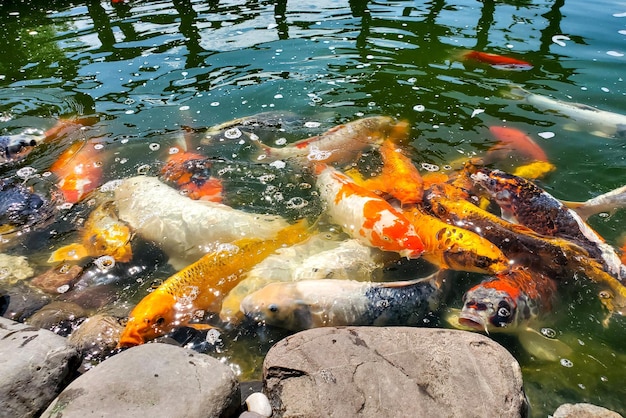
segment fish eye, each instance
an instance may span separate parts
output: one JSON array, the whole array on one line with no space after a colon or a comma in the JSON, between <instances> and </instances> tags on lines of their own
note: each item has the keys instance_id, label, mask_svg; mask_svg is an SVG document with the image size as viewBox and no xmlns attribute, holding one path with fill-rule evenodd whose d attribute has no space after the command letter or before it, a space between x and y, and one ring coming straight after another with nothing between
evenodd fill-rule
<instances>
[{"instance_id":1,"label":"fish eye","mask_svg":"<svg viewBox=\"0 0 626 418\"><path fill-rule=\"evenodd\" d=\"M160 317L156 319L155 324L159 326L164 324L165 320L165 318L164 317Z\"/></svg>"},{"instance_id":2,"label":"fish eye","mask_svg":"<svg viewBox=\"0 0 626 418\"><path fill-rule=\"evenodd\" d=\"M277 304L271 304L267 306L269 311L274 313L278 312L279 309Z\"/></svg>"},{"instance_id":3,"label":"fish eye","mask_svg":"<svg viewBox=\"0 0 626 418\"><path fill-rule=\"evenodd\" d=\"M511 314L510 310L508 308L504 307L500 307L498 310L498 316L505 318L509 317Z\"/></svg>"}]
</instances>

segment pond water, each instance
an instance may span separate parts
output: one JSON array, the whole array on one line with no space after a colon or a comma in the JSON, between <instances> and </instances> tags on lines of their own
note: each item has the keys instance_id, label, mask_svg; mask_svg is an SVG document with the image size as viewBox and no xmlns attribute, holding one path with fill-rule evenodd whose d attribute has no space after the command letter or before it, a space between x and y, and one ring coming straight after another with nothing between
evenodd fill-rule
<instances>
[{"instance_id":1,"label":"pond water","mask_svg":"<svg viewBox=\"0 0 626 418\"><path fill-rule=\"evenodd\" d=\"M3 179L18 176L25 166L44 174L72 141L85 138L101 145L111 157L104 170L105 180L134 176L139 170L158 174L164 151L182 137L203 138L203 129L237 118L270 111L292 115L293 125L285 130L286 142L317 134L335 125L368 116L387 115L410 122L412 155L417 167L443 167L461 157L479 154L494 143L488 127L506 124L528 133L545 151L556 169L539 183L559 199L582 201L626 184L626 141L622 124L617 135L600 136L586 128L571 130L572 120L552 110L531 105L507 93L514 86L563 101L580 103L626 115L626 4L607 0L475 1L299 1L138 0L114 5L104 1L3 1L0 7L0 26L5 34L0 44L0 127L4 136L30 129L49 130L61 117L84 121L84 128L61 136L60 140L35 149L24 161L0 166ZM624 318L615 318L607 329L600 324L602 313L593 291L579 291L557 310L548 326L575 349L569 361L545 362L529 357L509 335L492 335L521 361L532 416L547 416L562 402L590 402L626 414ZM233 365L243 379L259 379L263 353L286 332L269 329L224 334L225 343L213 353ZM72 210L54 224L30 236L10 252L25 255L42 272L51 249L73 237ZM266 193L251 197L259 188L239 178L229 204L242 208L296 216ZM513 71L461 59L461 53L470 49L516 57L531 63L533 68ZM590 225L615 247L623 244L625 213L619 212L590 217ZM166 277L173 272L160 257L154 268L131 279L138 282L122 299L135 302L153 279ZM246 163L245 151L235 147L213 147L211 157ZM463 290L477 277L459 277ZM460 295L455 295L449 305L460 307ZM85 215L80 203L74 212Z\"/></svg>"}]
</instances>

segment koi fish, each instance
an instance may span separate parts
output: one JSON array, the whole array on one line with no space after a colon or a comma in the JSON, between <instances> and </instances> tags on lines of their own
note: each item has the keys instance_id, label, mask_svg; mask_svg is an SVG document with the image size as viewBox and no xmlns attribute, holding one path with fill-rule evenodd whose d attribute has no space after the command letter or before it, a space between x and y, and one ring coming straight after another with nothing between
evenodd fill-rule
<instances>
[{"instance_id":1,"label":"koi fish","mask_svg":"<svg viewBox=\"0 0 626 418\"><path fill-rule=\"evenodd\" d=\"M423 187L423 181L419 172L411 160L403 154L391 140L385 140L379 149L383 162L382 170L381 174L370 179L364 179L354 169L347 172L357 184L367 189L388 194L399 200L402 206L407 205L420 203L422 201Z\"/></svg>"},{"instance_id":2,"label":"koi fish","mask_svg":"<svg viewBox=\"0 0 626 418\"><path fill-rule=\"evenodd\" d=\"M573 210L585 221L591 215L603 212L611 212L617 209L624 208L626 207L626 185L590 199L584 202L580 202L562 201L564 205Z\"/></svg>"},{"instance_id":3,"label":"koi fish","mask_svg":"<svg viewBox=\"0 0 626 418\"><path fill-rule=\"evenodd\" d=\"M261 149L255 160L262 162L270 162L278 160L294 160L305 166L317 162L345 164L350 163L360 151L374 145L380 145L385 139L389 138L399 143L407 139L409 125L405 122L396 122L391 117L378 116L361 119L334 127L322 134L299 141L282 148L274 148L257 141L253 142Z\"/></svg>"},{"instance_id":4,"label":"koi fish","mask_svg":"<svg viewBox=\"0 0 626 418\"><path fill-rule=\"evenodd\" d=\"M334 222L340 225L347 234L363 243L383 250L396 252L406 258L418 258L425 249L422 240L406 217L387 202L374 193L358 185L346 175L331 167L324 164L318 164L316 168L317 174L316 184L322 200L327 205L327 213Z\"/></svg>"},{"instance_id":5,"label":"koi fish","mask_svg":"<svg viewBox=\"0 0 626 418\"><path fill-rule=\"evenodd\" d=\"M225 245L213 252L208 253L199 260L170 277L157 288L142 299L131 312L126 326L117 345L123 347L138 345L170 332L179 327L188 325L191 320L198 315L198 311L209 312L218 312L223 298L240 280L244 272L284 245L290 245L301 241L308 236L307 221L303 220L282 230L272 239L244 238Z\"/></svg>"},{"instance_id":6,"label":"koi fish","mask_svg":"<svg viewBox=\"0 0 626 418\"><path fill-rule=\"evenodd\" d=\"M507 56L489 53L474 50L470 50L461 54L462 59L469 61L473 61L488 64L495 68L507 70L529 70L533 68L532 64L526 61Z\"/></svg>"},{"instance_id":7,"label":"koi fish","mask_svg":"<svg viewBox=\"0 0 626 418\"><path fill-rule=\"evenodd\" d=\"M461 326L474 330L489 332L504 332L517 334L521 344L533 355L548 360L555 360L571 352L570 348L562 342L544 337L529 326L542 316L550 312L556 296L557 288L556 282L543 274L531 271L525 268L515 268L490 278L475 286L466 292L463 298L463 307L458 317L458 322Z\"/></svg>"},{"instance_id":8,"label":"koi fish","mask_svg":"<svg viewBox=\"0 0 626 418\"><path fill-rule=\"evenodd\" d=\"M93 142L79 141L71 145L57 160L49 169L58 179L58 186L68 203L77 203L87 194L100 186L102 180L103 170L102 154Z\"/></svg>"},{"instance_id":9,"label":"koi fish","mask_svg":"<svg viewBox=\"0 0 626 418\"><path fill-rule=\"evenodd\" d=\"M545 161L533 161L533 162L523 165L516 167L513 171L514 175L528 179L537 179L541 178L545 176L556 169L554 165L549 162Z\"/></svg>"},{"instance_id":10,"label":"koi fish","mask_svg":"<svg viewBox=\"0 0 626 418\"><path fill-rule=\"evenodd\" d=\"M0 164L3 164L20 160L26 157L34 147L40 143L45 139L45 135L39 131L35 130L27 130L18 134L4 136L0 136Z\"/></svg>"},{"instance_id":11,"label":"koi fish","mask_svg":"<svg viewBox=\"0 0 626 418\"><path fill-rule=\"evenodd\" d=\"M114 260L120 262L127 262L131 260L132 256L132 249L130 243L132 234L129 227L118 219L115 210L113 202L109 201L102 204L92 211L85 223L81 236L81 242L68 245L60 248L53 252L49 258L47 263L56 263L68 260L79 260L86 257L99 257L105 255L113 257Z\"/></svg>"},{"instance_id":12,"label":"koi fish","mask_svg":"<svg viewBox=\"0 0 626 418\"><path fill-rule=\"evenodd\" d=\"M626 115L616 113L602 110L584 104L567 102L550 98L545 96L531 93L519 87L513 87L510 92L514 97L520 97L527 103L540 110L555 112L571 119L573 123L565 126L566 129L590 132L594 136L612 138L622 138L626 137Z\"/></svg>"},{"instance_id":13,"label":"koi fish","mask_svg":"<svg viewBox=\"0 0 626 418\"><path fill-rule=\"evenodd\" d=\"M473 232L454 225L449 224L424 212L418 208L412 208L403 213L411 223L422 240L425 250L421 257L443 269L449 269L472 272L481 272L494 274L509 269L509 260L500 249L488 240Z\"/></svg>"},{"instance_id":14,"label":"koi fish","mask_svg":"<svg viewBox=\"0 0 626 418\"><path fill-rule=\"evenodd\" d=\"M273 282L293 282L307 280L327 279L367 281L371 281L381 276L384 263L383 253L376 249L365 245L354 239L339 241L327 238L328 233L319 233L302 243L289 247L279 249L251 269L245 276L228 294L224 299L220 313L220 320L234 325L243 319L243 314L240 310L241 301L248 295Z\"/></svg>"},{"instance_id":15,"label":"koi fish","mask_svg":"<svg viewBox=\"0 0 626 418\"><path fill-rule=\"evenodd\" d=\"M515 128L500 126L491 126L489 129L490 133L498 140L498 143L489 149L486 159L490 161L494 158L494 154L498 155L497 159L504 159L499 155L503 153L515 152L534 161L541 161L548 162L547 156L542 148L525 133Z\"/></svg>"},{"instance_id":16,"label":"koi fish","mask_svg":"<svg viewBox=\"0 0 626 418\"><path fill-rule=\"evenodd\" d=\"M294 331L326 326L367 325L397 325L418 324L437 307L445 289L445 277L437 271L434 276L411 281L381 283L331 279L276 283L271 283L246 297L241 304L241 309L248 317L257 322Z\"/></svg>"},{"instance_id":17,"label":"koi fish","mask_svg":"<svg viewBox=\"0 0 626 418\"><path fill-rule=\"evenodd\" d=\"M119 220L129 225L131 230L146 240L157 243L169 257L169 263L175 268L180 269L196 261L219 243L231 242L243 237L255 237L267 239L274 237L277 232L288 225L287 221L279 216L245 212L220 203L202 200L194 200L182 195L175 189L150 176L137 176L122 180L114 190L114 199L118 212Z\"/></svg>"},{"instance_id":18,"label":"koi fish","mask_svg":"<svg viewBox=\"0 0 626 418\"><path fill-rule=\"evenodd\" d=\"M592 257L596 258L604 264L608 272L620 280L626 280L626 267L621 262L613 247L605 242L600 236L587 225L577 213L530 181L501 171L485 168L481 168L471 175L472 180L486 190L500 207L505 217L525 226L540 234L568 239L572 239L584 247Z\"/></svg>"},{"instance_id":19,"label":"koi fish","mask_svg":"<svg viewBox=\"0 0 626 418\"><path fill-rule=\"evenodd\" d=\"M211 176L211 163L209 159L199 154L186 151L180 151L171 155L161 171L161 177L165 182L172 183L188 197L195 200L206 200L216 202L221 202L223 187L221 180Z\"/></svg>"}]
</instances>

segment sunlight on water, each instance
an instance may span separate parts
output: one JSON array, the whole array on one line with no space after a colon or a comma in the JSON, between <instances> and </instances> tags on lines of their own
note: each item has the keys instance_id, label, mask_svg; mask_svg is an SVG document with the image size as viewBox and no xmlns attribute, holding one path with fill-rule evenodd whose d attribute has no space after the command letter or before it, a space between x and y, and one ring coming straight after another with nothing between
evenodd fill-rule
<instances>
[{"instance_id":1,"label":"sunlight on water","mask_svg":"<svg viewBox=\"0 0 626 418\"><path fill-rule=\"evenodd\" d=\"M280 215L290 220L318 215L322 210L311 173L293 167L288 159L271 159L258 143L278 148L321 133L334 126L368 116L387 115L410 123L409 154L423 175L448 173L469 157L482 155L496 142L488 127L504 125L521 130L544 150L556 170L538 182L546 191L563 200L582 201L626 184L626 165L624 84L626 5L608 1L429 1L267 1L134 0L115 6L108 2L31 1L26 4L1 2L0 27L6 35L0 50L8 58L0 61L0 124L2 136L48 134L51 139L14 160L2 154L1 179L27 180L39 187L57 180L53 165L75 143L95 144L90 161L102 161L100 178L78 180L87 189L90 182L105 185L82 201L61 202L57 186L50 186L45 197L56 203L52 218L29 222L22 231L2 226L1 252L27 257L37 276L49 270L50 250L86 240L81 231L100 197L116 194L122 178L163 175L167 161L186 152L200 154L192 167L197 176L220 178L222 190L214 191L227 205L252 213ZM624 413L624 318L612 318L608 329L601 324L605 316L593 286L573 279L549 319L535 327L544 337L566 343L572 353L548 363L526 352L514 335L491 335L510 350L522 365L532 416L548 416L560 403L590 402ZM102 253L81 261L81 280L55 287L64 296L90 291L93 312L109 309L124 316L152 287L176 271L158 245L133 236L133 261L124 263ZM241 379L259 379L265 351L288 332L252 326L209 332L204 339L191 331L176 336L189 346L216 354L238 371ZM624 210L591 217L588 222L613 246L624 245ZM468 49L498 54L531 63L513 70L466 58ZM562 102L589 105L611 113L594 114L596 121L579 123ZM461 274L459 289L445 303L460 308L462 293L481 277ZM551 100L547 108L511 93L514 85ZM354 164L375 173L375 157L366 155ZM308 160L328 159L328 150L311 147ZM497 163L504 170L512 169L516 162L507 157ZM193 251L211 247L215 243L194 243ZM259 114L257 118L235 123L230 120ZM138 222L154 222L147 215L137 214ZM28 308L15 317L23 322ZM218 322L214 311L205 320ZM446 326L438 319L432 326Z\"/></svg>"}]
</instances>

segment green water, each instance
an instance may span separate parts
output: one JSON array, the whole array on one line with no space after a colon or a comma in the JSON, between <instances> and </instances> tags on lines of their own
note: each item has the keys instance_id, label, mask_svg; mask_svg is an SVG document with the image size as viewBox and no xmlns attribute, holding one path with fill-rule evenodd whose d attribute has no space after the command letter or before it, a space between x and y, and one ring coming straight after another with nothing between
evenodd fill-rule
<instances>
[{"instance_id":1,"label":"green water","mask_svg":"<svg viewBox=\"0 0 626 418\"><path fill-rule=\"evenodd\" d=\"M389 115L410 121L415 163L443 166L462 156L481 152L494 143L487 128L504 123L527 132L546 152L558 169L540 183L559 199L584 200L626 183L626 139L597 137L585 131L569 131L566 117L530 106L503 94L512 85L519 85L535 93L625 114L626 5L616 1L412 1L375 2L326 0L314 2L294 1L134 1L114 7L104 1L53 1L3 1L0 7L0 26L4 35L0 43L0 128L3 133L16 133L27 127L47 129L60 117L95 116L95 124L64 139L65 145L78 137L99 140L114 157L104 172L108 180L134 175L142 164L154 164L156 157L146 150L150 143L171 144L184 126L199 129L244 116L270 111L291 112L304 120L320 122L319 130L364 116ZM626 412L624 320L617 318L607 330L599 324L602 313L591 290L582 289L556 311L550 326L575 349L570 367L529 358L511 337L494 335L521 361L532 416L548 416L563 402L588 402ZM221 352L245 378L258 378L261 354L283 333L269 331L252 339L242 335L238 344L229 342ZM465 63L456 57L466 48L518 57L534 65L529 71L510 71ZM63 142L32 153L22 165L0 168L4 178L26 164L44 172L65 147ZM621 244L625 214L591 217L590 224L612 244ZM55 237L22 250L38 258L55 246ZM563 47L552 41L555 34L568 36Z\"/></svg>"}]
</instances>

